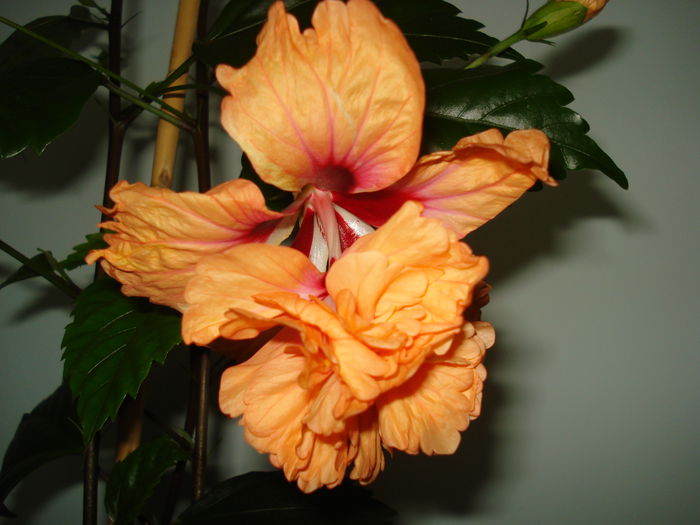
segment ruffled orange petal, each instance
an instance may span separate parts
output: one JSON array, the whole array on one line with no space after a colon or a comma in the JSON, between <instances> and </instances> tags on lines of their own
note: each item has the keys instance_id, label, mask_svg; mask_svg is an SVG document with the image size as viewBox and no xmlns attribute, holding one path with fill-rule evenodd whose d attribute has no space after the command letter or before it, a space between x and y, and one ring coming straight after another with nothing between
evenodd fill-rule
<instances>
[{"instance_id":1,"label":"ruffled orange petal","mask_svg":"<svg viewBox=\"0 0 700 525\"><path fill-rule=\"evenodd\" d=\"M229 368L222 376L219 400L222 411L233 418L241 415L247 441L260 452L270 454L271 463L282 470L290 481L296 481L302 491L311 492L323 486L334 487L342 482L348 465L360 455L361 466L357 467L366 479L373 476L381 469L380 451L372 449L373 444L378 447L376 416L370 421L358 423L353 420L348 431L320 436L304 424L305 417L312 408L315 393L301 387L298 380L305 366L305 358L299 351L300 339L292 330L283 330L255 356L245 363Z\"/></svg>"},{"instance_id":2,"label":"ruffled orange petal","mask_svg":"<svg viewBox=\"0 0 700 525\"><path fill-rule=\"evenodd\" d=\"M222 252L237 244L248 242L265 242L286 215L268 210L258 187L246 180L234 180L220 185L204 194L192 192L177 193L167 189L149 187L141 183L133 184L121 181L111 190L110 195L115 204L111 209L100 209L114 220L99 225L113 232L104 235L109 248L91 251L85 259L90 264L102 258L102 266L109 275L122 283L122 292L127 295L148 297L154 302L182 310L185 308L184 289L194 270L195 264L204 256Z\"/></svg>"},{"instance_id":3,"label":"ruffled orange petal","mask_svg":"<svg viewBox=\"0 0 700 525\"><path fill-rule=\"evenodd\" d=\"M416 454L421 451L427 454L452 454L460 442L460 432L466 429L470 420L476 418L480 412L483 383L487 373L481 363L485 350L493 344L493 329L486 323L466 323L459 337L455 338L451 349L443 356L426 361L416 374L400 386L382 395L375 404L379 413L379 433L385 446Z\"/></svg>"},{"instance_id":4,"label":"ruffled orange petal","mask_svg":"<svg viewBox=\"0 0 700 525\"><path fill-rule=\"evenodd\" d=\"M187 285L185 298L189 306L183 316L183 340L188 344L205 345L219 337L231 339L248 339L256 336L263 330L280 323L269 320L282 312L257 302L254 297L260 294L282 292L297 294L303 297L324 296L323 276L302 253L292 248L262 244L243 244L232 248L221 254L206 257L197 264L195 273ZM245 315L236 315L237 310L241 310Z\"/></svg>"},{"instance_id":5,"label":"ruffled orange petal","mask_svg":"<svg viewBox=\"0 0 700 525\"><path fill-rule=\"evenodd\" d=\"M313 28L300 33L297 19L285 13L283 2L275 2L270 9L267 22L259 36L257 55L240 70L223 64L217 68L217 80L232 94L222 102L222 123L231 136L240 144L263 179L285 190L296 191L309 183L319 188L353 192L375 190L387 186L408 172L418 155L424 98L424 87L418 63L400 31L394 23L384 18L369 0L351 0L347 3L335 0L320 2L312 17Z\"/></svg>"},{"instance_id":6,"label":"ruffled orange petal","mask_svg":"<svg viewBox=\"0 0 700 525\"><path fill-rule=\"evenodd\" d=\"M438 221L420 216L422 206L410 201L388 222L376 231L361 238L329 269L325 283L335 307L333 311L292 296L266 296L287 315L277 318L301 331L307 351L318 340L324 356L334 364L335 370L355 398L368 402L411 376L429 354L446 352L450 338L457 333L462 323L462 311L469 304L474 287L486 275L488 264L486 258L474 256L466 245L458 241L455 234L442 227Z\"/></svg>"},{"instance_id":7,"label":"ruffled orange petal","mask_svg":"<svg viewBox=\"0 0 700 525\"><path fill-rule=\"evenodd\" d=\"M487 258L474 256L466 244L459 242L456 235L442 226L438 221L421 216L422 205L408 201L382 226L376 231L357 240L331 268L326 279L326 285L331 296L336 297L341 289L349 289L358 302L358 313L366 317L370 315L379 321L394 321L403 313L410 315L410 307L418 306L422 308L421 323L460 323L462 310L469 304L474 286L485 277L488 270ZM372 259L385 258L384 270L385 280L372 285L379 277L368 277L379 261L366 261L363 268L354 267L361 263L356 259L368 257L360 254L373 254Z\"/></svg>"},{"instance_id":8,"label":"ruffled orange petal","mask_svg":"<svg viewBox=\"0 0 700 525\"><path fill-rule=\"evenodd\" d=\"M384 468L385 462L384 454L382 449L376 409L372 407L371 409L357 416L357 453L354 460L354 466L350 474L350 478L358 481L364 485L372 482Z\"/></svg>"},{"instance_id":9,"label":"ruffled orange petal","mask_svg":"<svg viewBox=\"0 0 700 525\"><path fill-rule=\"evenodd\" d=\"M334 202L373 225L383 224L406 200L416 200L425 206L424 216L438 218L442 223L462 237L491 219L516 200L538 180L554 186L556 182L548 175L549 142L545 134L538 130L523 130L511 132L505 139L498 130L492 129L459 141L452 151L435 153L422 157L408 175L389 188L372 194L350 195L334 194Z\"/></svg>"}]
</instances>

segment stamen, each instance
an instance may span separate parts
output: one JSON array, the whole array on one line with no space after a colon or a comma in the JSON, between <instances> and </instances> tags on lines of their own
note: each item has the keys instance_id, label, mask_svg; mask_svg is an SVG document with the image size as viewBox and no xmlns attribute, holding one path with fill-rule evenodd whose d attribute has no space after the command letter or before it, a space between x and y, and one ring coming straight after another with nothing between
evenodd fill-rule
<instances>
[{"instance_id":1,"label":"stamen","mask_svg":"<svg viewBox=\"0 0 700 525\"><path fill-rule=\"evenodd\" d=\"M319 222L321 230L325 238L328 249L329 265L340 257L342 251L335 210L332 204L330 192L317 190L313 192L309 202L312 208L316 213L317 221Z\"/></svg>"}]
</instances>

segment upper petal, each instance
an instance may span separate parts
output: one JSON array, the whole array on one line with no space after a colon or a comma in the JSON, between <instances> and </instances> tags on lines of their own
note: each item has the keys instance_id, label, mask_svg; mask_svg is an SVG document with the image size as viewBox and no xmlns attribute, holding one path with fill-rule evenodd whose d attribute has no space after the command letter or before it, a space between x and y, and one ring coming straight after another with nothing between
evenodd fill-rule
<instances>
[{"instance_id":1,"label":"upper petal","mask_svg":"<svg viewBox=\"0 0 700 525\"><path fill-rule=\"evenodd\" d=\"M231 136L240 144L263 179L283 189L296 191L309 183L321 188L353 192L375 190L387 186L408 172L418 155L424 98L424 86L418 63L400 31L394 23L384 18L369 0L350 0L347 4L336 0L326 0L318 4L312 18L313 28L300 32L297 19L285 13L283 2L275 2L270 9L268 21L259 36L257 55L240 70L223 64L217 68L217 80L232 94L222 102L222 123Z\"/></svg>"},{"instance_id":2,"label":"upper petal","mask_svg":"<svg viewBox=\"0 0 700 525\"><path fill-rule=\"evenodd\" d=\"M186 192L179 193L163 188L152 188L141 183L131 184L121 180L109 193L115 204L113 208L101 210L113 219L100 225L113 232L104 235L109 248L90 252L85 261L92 263L101 258L103 267L108 274L123 284L122 290L126 295L147 296L154 302L180 309L185 308L184 287L193 274L195 264L204 256L221 252L237 244L248 242L265 242L285 214L268 210L261 192L252 182L245 180L233 180L217 186L206 193Z\"/></svg>"},{"instance_id":3,"label":"upper petal","mask_svg":"<svg viewBox=\"0 0 700 525\"><path fill-rule=\"evenodd\" d=\"M516 200L539 179L552 186L557 184L547 173L549 154L549 142L545 134L538 130L521 130L512 132L504 139L499 130L493 129L460 140L452 151L438 152L422 157L408 175L385 190L371 194L353 195L334 194L334 202L371 224L378 225L384 222L407 200L420 201L424 206L424 216L438 218L447 227L463 236L491 219Z\"/></svg>"}]
</instances>

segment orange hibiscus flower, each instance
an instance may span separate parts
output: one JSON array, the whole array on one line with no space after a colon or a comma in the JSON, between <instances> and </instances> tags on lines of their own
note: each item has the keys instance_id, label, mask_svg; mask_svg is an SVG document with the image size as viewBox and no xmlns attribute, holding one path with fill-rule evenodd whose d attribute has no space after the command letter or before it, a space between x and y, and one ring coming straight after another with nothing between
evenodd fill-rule
<instances>
[{"instance_id":1,"label":"orange hibiscus flower","mask_svg":"<svg viewBox=\"0 0 700 525\"><path fill-rule=\"evenodd\" d=\"M494 339L491 326L478 320L478 304L472 304L474 291L488 271L486 259L474 256L459 239L499 213L538 180L554 184L547 172L549 145L544 133L536 130L514 131L504 138L496 129L463 139L451 150L418 157L425 96L419 65L399 29L368 0L324 0L317 5L310 28L303 32L281 2L274 3L258 40L258 54L242 68L219 65L216 78L231 94L222 103L222 124L242 148L263 180L296 194L295 203L281 213L267 210L259 189L244 179L228 182L202 195L121 183L111 191L115 206L105 211L113 220L102 225L115 233L104 236L110 247L90 253L88 261L100 260L108 274L122 282L124 294L145 296L183 311L183 336L186 342L207 346L220 339L249 339L276 325L284 329L249 360L224 372L219 400L223 413L241 418L249 443L265 454L305 491L339 484L350 467L350 476L366 484L383 468L382 447L429 454L453 452L470 419L478 415L485 372L480 360ZM301 224L291 247L278 246L298 220Z\"/></svg>"},{"instance_id":2,"label":"orange hibiscus flower","mask_svg":"<svg viewBox=\"0 0 700 525\"><path fill-rule=\"evenodd\" d=\"M436 220L420 216L422 205L409 201L380 228L356 241L323 275L306 256L291 248L259 244L244 244L199 261L184 294L189 306L183 317L183 336L186 342L206 345L220 337L230 339L249 338L274 325L286 327L246 363L229 368L222 376L219 400L221 409L232 417L241 416L247 439L257 450L270 454L272 463L280 468L305 491L339 484L352 464L350 476L364 483L372 481L383 467L382 447L414 453L453 453L459 441L459 434L479 412L482 382L486 375L480 359L493 340L492 328L486 322L464 322L463 313L488 268L486 258L474 256L466 245Z\"/></svg>"}]
</instances>

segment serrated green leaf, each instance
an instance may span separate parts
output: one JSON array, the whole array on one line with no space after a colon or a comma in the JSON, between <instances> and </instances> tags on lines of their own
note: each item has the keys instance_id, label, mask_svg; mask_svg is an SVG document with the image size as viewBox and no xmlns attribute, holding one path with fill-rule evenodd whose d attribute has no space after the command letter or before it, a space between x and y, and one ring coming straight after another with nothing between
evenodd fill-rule
<instances>
[{"instance_id":1,"label":"serrated green leaf","mask_svg":"<svg viewBox=\"0 0 700 525\"><path fill-rule=\"evenodd\" d=\"M382 13L399 25L420 61L440 62L445 59L458 57L463 58L470 54L486 52L497 40L479 31L483 24L458 17L459 9L441 0L376 0L375 3ZM222 63L227 63L237 67L244 65L255 54L255 39L266 19L268 10L273 0L232 0L225 7L218 19L214 22L206 40L194 45L194 53L198 58L212 66ZM297 17L301 27L308 27L317 0L285 0L287 11ZM513 59L523 58L515 50L508 50L501 55Z\"/></svg>"},{"instance_id":2,"label":"serrated green leaf","mask_svg":"<svg viewBox=\"0 0 700 525\"><path fill-rule=\"evenodd\" d=\"M298 490L295 484L288 482L280 472L251 472L227 480L215 486L200 500L184 511L177 520L176 525L228 525L232 523L251 525L263 525L283 523L287 525L313 525L340 524L389 525L396 512L372 497L369 490L347 482L332 490L322 489L310 494L305 494Z\"/></svg>"},{"instance_id":3,"label":"serrated green leaf","mask_svg":"<svg viewBox=\"0 0 700 525\"><path fill-rule=\"evenodd\" d=\"M165 472L174 466L179 461L186 460L190 454L169 438L161 438L142 444L122 461L114 466L105 490L105 507L108 515L115 525L128 525L136 519L144 505L152 495Z\"/></svg>"},{"instance_id":4,"label":"serrated green leaf","mask_svg":"<svg viewBox=\"0 0 700 525\"><path fill-rule=\"evenodd\" d=\"M273 185L264 182L255 171L247 156L243 154L241 160L241 172L239 178L249 180L257 185L265 199L266 206L270 209L276 211L281 211L292 203L294 198L292 193L282 190Z\"/></svg>"},{"instance_id":5,"label":"serrated green leaf","mask_svg":"<svg viewBox=\"0 0 700 525\"><path fill-rule=\"evenodd\" d=\"M90 251L100 249L107 248L107 244L103 239L105 231L85 235L86 242L77 245L72 248L72 252L63 259L60 263L61 267L67 270L71 270L79 267L85 265L85 258Z\"/></svg>"},{"instance_id":6,"label":"serrated green leaf","mask_svg":"<svg viewBox=\"0 0 700 525\"><path fill-rule=\"evenodd\" d=\"M67 385L63 385L47 398L36 406L30 413L23 415L15 434L5 453L0 474L0 502L3 502L12 489L25 477L39 467L57 458L81 453L83 448L82 436L76 422L76 416L71 393ZM5 508L3 503L0 508Z\"/></svg>"},{"instance_id":7,"label":"serrated green leaf","mask_svg":"<svg viewBox=\"0 0 700 525\"><path fill-rule=\"evenodd\" d=\"M536 73L543 67L534 61L524 60L505 66L485 66L471 70L438 69L424 72L427 90L426 112L423 141L425 150L430 151L450 149L460 138L492 128L497 128L505 133L518 129L538 128L547 133L552 146L550 168L554 175L563 175L566 170L596 169L606 174L622 187L627 189L628 183L623 172L614 162L588 135L589 125L581 116L566 106L574 99L568 90L545 75Z\"/></svg>"},{"instance_id":8,"label":"serrated green leaf","mask_svg":"<svg viewBox=\"0 0 700 525\"><path fill-rule=\"evenodd\" d=\"M7 39L0 44L0 70L8 70L34 61L62 56L59 51L19 31L14 31ZM71 44L78 39L83 31L94 26L93 24L74 16L50 16L37 19L23 26L28 29L64 47L71 48Z\"/></svg>"},{"instance_id":9,"label":"serrated green leaf","mask_svg":"<svg viewBox=\"0 0 700 525\"><path fill-rule=\"evenodd\" d=\"M153 362L162 363L171 349L181 341L180 330L180 315L173 310L153 305L144 299L123 296L119 291L119 284L109 279L101 279L92 284L79 295L73 313L73 322L66 327L63 342L64 376L77 400L77 412L86 442L101 428L108 418L113 419L126 396L136 397L140 386L147 376Z\"/></svg>"},{"instance_id":10,"label":"serrated green leaf","mask_svg":"<svg viewBox=\"0 0 700 525\"><path fill-rule=\"evenodd\" d=\"M454 58L465 58L474 54L483 54L499 41L479 31L484 25L476 21L459 17L459 9L446 2L425 2L425 0L378 0L376 3L384 15L395 22L402 30L419 61L426 61L440 64L442 60ZM516 50L508 49L499 55L514 60L518 60L523 58Z\"/></svg>"},{"instance_id":11,"label":"serrated green leaf","mask_svg":"<svg viewBox=\"0 0 700 525\"><path fill-rule=\"evenodd\" d=\"M0 159L10 157L30 147L38 153L42 152L48 144L69 128L77 119L85 103L92 95L100 83L100 76L86 64L65 58L49 58L13 68L0 74Z\"/></svg>"}]
</instances>

